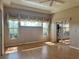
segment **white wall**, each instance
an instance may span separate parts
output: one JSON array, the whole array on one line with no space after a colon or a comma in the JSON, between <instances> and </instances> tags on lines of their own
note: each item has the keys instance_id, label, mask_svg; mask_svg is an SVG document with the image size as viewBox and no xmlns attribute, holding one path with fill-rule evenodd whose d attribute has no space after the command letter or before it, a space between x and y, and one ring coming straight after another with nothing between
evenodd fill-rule
<instances>
[{"instance_id":1,"label":"white wall","mask_svg":"<svg viewBox=\"0 0 79 59\"><path fill-rule=\"evenodd\" d=\"M79 6L75 6L77 7L72 8L59 12L55 14L53 20L52 18L52 22L54 22L58 21L62 19L63 20L69 17L73 18L72 19L70 22L70 34L71 42L71 46L73 46L79 48ZM53 30L52 32L54 32Z\"/></svg>"}]
</instances>

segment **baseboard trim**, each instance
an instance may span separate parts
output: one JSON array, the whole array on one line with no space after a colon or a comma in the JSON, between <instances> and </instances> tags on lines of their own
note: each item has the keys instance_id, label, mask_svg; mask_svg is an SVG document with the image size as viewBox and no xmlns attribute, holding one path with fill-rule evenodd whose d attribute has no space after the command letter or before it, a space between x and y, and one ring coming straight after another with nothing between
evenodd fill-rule
<instances>
[{"instance_id":1,"label":"baseboard trim","mask_svg":"<svg viewBox=\"0 0 79 59\"><path fill-rule=\"evenodd\" d=\"M33 42L24 43L18 44L15 46L22 45L23 45L35 43L46 42L44 41L35 41Z\"/></svg>"},{"instance_id":2,"label":"baseboard trim","mask_svg":"<svg viewBox=\"0 0 79 59\"><path fill-rule=\"evenodd\" d=\"M79 48L72 46L69 47L77 50L79 50Z\"/></svg>"},{"instance_id":3,"label":"baseboard trim","mask_svg":"<svg viewBox=\"0 0 79 59\"><path fill-rule=\"evenodd\" d=\"M13 45L9 46L11 45L9 45L4 48L11 47L22 45L30 44L35 43L46 42L46 40L42 41L37 41L25 43L21 43Z\"/></svg>"}]
</instances>

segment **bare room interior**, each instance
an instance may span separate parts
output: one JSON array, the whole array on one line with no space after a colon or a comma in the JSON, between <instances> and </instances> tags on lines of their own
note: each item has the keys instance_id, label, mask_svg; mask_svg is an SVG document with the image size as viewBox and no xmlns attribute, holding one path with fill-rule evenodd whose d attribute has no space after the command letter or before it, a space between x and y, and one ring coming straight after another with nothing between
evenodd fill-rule
<instances>
[{"instance_id":1,"label":"bare room interior","mask_svg":"<svg viewBox=\"0 0 79 59\"><path fill-rule=\"evenodd\" d=\"M0 0L0 59L79 59L79 28L79 0Z\"/></svg>"}]
</instances>

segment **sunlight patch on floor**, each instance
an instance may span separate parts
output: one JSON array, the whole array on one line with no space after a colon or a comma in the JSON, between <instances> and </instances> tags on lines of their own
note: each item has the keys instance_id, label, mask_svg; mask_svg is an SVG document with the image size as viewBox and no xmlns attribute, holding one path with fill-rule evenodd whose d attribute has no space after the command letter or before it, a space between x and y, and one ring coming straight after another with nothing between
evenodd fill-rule
<instances>
[{"instance_id":1,"label":"sunlight patch on floor","mask_svg":"<svg viewBox=\"0 0 79 59\"><path fill-rule=\"evenodd\" d=\"M50 45L55 45L55 43L49 42L45 42L45 44L49 45L52 46Z\"/></svg>"},{"instance_id":2,"label":"sunlight patch on floor","mask_svg":"<svg viewBox=\"0 0 79 59\"><path fill-rule=\"evenodd\" d=\"M13 53L18 51L18 48L16 47L10 47L12 48L8 48L5 53L6 54Z\"/></svg>"},{"instance_id":3,"label":"sunlight patch on floor","mask_svg":"<svg viewBox=\"0 0 79 59\"><path fill-rule=\"evenodd\" d=\"M30 51L42 48L42 46L38 47L28 49L22 50L22 52L29 51Z\"/></svg>"},{"instance_id":4,"label":"sunlight patch on floor","mask_svg":"<svg viewBox=\"0 0 79 59\"><path fill-rule=\"evenodd\" d=\"M70 44L70 40L69 39L67 40L61 40L58 42L62 43L61 42L65 44Z\"/></svg>"}]
</instances>

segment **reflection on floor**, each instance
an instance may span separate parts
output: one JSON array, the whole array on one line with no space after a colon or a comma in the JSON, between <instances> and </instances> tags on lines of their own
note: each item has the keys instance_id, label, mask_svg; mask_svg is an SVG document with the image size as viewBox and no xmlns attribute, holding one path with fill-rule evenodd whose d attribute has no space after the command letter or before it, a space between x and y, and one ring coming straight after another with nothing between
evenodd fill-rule
<instances>
[{"instance_id":1,"label":"reflection on floor","mask_svg":"<svg viewBox=\"0 0 79 59\"><path fill-rule=\"evenodd\" d=\"M64 39L66 40L61 40L58 42L66 44L70 44L70 39Z\"/></svg>"},{"instance_id":2,"label":"reflection on floor","mask_svg":"<svg viewBox=\"0 0 79 59\"><path fill-rule=\"evenodd\" d=\"M6 49L5 54L17 52L18 51L17 48L19 47L9 47L11 48L7 48L7 51Z\"/></svg>"},{"instance_id":3,"label":"reflection on floor","mask_svg":"<svg viewBox=\"0 0 79 59\"><path fill-rule=\"evenodd\" d=\"M51 45L55 45L55 43L49 42L45 42L45 44Z\"/></svg>"},{"instance_id":4,"label":"reflection on floor","mask_svg":"<svg viewBox=\"0 0 79 59\"><path fill-rule=\"evenodd\" d=\"M33 44L35 43L31 44L23 45L19 46L6 48L5 53L6 54L18 52L21 51L19 52L28 51L35 49L41 48L41 46L45 43L40 42L42 43L37 43Z\"/></svg>"},{"instance_id":5,"label":"reflection on floor","mask_svg":"<svg viewBox=\"0 0 79 59\"><path fill-rule=\"evenodd\" d=\"M6 51L9 50L9 51L14 50L16 50L16 52L8 53L1 57L0 59L79 59L79 51L75 50L71 48L67 45L57 44L51 45L44 43L34 43L36 44L32 44L17 46L18 47L7 48Z\"/></svg>"},{"instance_id":6,"label":"reflection on floor","mask_svg":"<svg viewBox=\"0 0 79 59\"><path fill-rule=\"evenodd\" d=\"M18 47L9 47L11 48L7 48L5 52L5 54L12 53L14 53L18 51ZM43 48L41 46L39 47L31 48L23 50L21 51L28 51L36 49ZM45 42L45 44L50 45L55 45L55 43L49 42Z\"/></svg>"}]
</instances>

